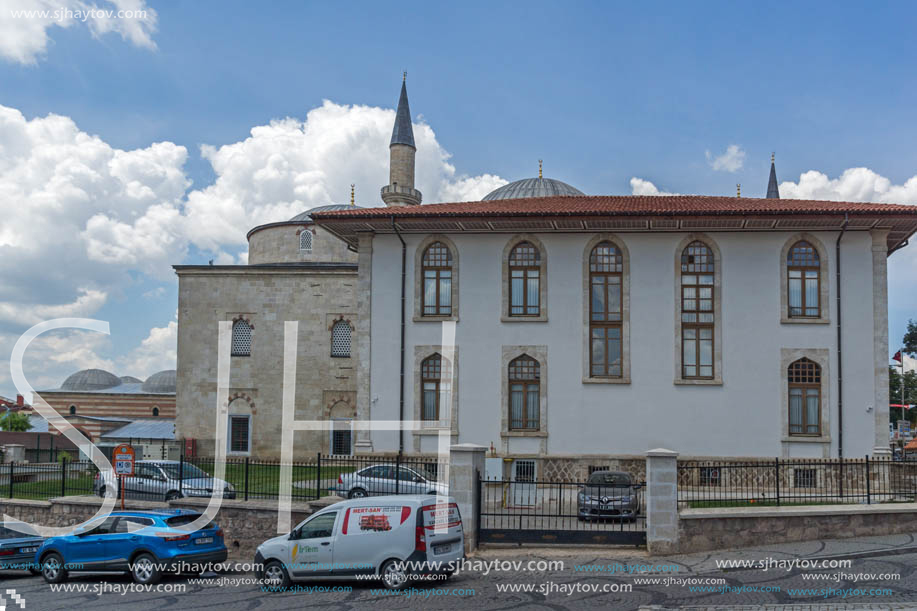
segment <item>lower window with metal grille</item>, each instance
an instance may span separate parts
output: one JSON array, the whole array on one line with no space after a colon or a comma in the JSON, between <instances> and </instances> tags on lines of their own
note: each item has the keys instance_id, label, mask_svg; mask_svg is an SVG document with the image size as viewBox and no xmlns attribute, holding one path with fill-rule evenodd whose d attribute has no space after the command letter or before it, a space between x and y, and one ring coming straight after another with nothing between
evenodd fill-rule
<instances>
[{"instance_id":1,"label":"lower window with metal grille","mask_svg":"<svg viewBox=\"0 0 917 611\"><path fill-rule=\"evenodd\" d=\"M811 468L807 469L798 469L794 469L794 488L816 488L816 470Z\"/></svg>"},{"instance_id":2,"label":"lower window with metal grille","mask_svg":"<svg viewBox=\"0 0 917 611\"><path fill-rule=\"evenodd\" d=\"M332 455L347 456L352 455L352 429L350 420L337 420L333 422L332 441Z\"/></svg>"},{"instance_id":3,"label":"lower window with metal grille","mask_svg":"<svg viewBox=\"0 0 917 611\"><path fill-rule=\"evenodd\" d=\"M250 427L249 416L229 416L230 440L230 452L249 452L249 439Z\"/></svg>"}]
</instances>

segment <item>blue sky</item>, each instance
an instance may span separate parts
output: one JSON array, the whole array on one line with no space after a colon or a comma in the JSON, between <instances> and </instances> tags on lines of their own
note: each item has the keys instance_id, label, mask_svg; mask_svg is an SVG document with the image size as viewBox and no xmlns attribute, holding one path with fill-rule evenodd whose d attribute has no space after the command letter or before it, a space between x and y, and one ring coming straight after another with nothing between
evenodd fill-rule
<instances>
[{"instance_id":1,"label":"blue sky","mask_svg":"<svg viewBox=\"0 0 917 611\"><path fill-rule=\"evenodd\" d=\"M385 177L387 117L397 99L401 70L407 69L411 108L429 159L417 169L425 197L479 197L497 183L533 175L542 157L546 173L590 193L627 194L648 182L659 191L716 194L764 195L770 154L774 150L784 195L917 203L917 165L913 25L917 8L908 3L668 3L556 2L372 3L96 1L101 8L144 8L147 18L113 23L49 23L9 15L0 1L0 104L7 109L7 129L0 121L0 190L22 215L0 221L0 254L13 263L1 277L0 353L7 354L16 335L29 326L36 312L79 314L110 320L113 337L105 341L73 336L30 366L38 387L53 385L86 362L141 376L168 365L178 289L169 263L244 262L244 231L253 224L286 218L289 211L348 198L349 182L357 183L358 203L372 205ZM15 220L43 218L34 229L52 225L42 181L30 184L46 146L54 149L55 175L81 187L54 213L64 215L73 237L40 252L27 252L42 236L3 240ZM912 246L890 260L890 336L896 344L908 317L917 318L917 251ZM135 252L124 244L140 235L149 243L166 234L178 236L171 245ZM87 7L68 0L17 0L15 8ZM128 170L105 176L120 151L132 159ZM252 129L287 117L297 122L252 135ZM72 169L75 164L102 175L83 184ZM98 136L99 154L87 155L81 136ZM286 148L307 145L317 157L301 158ZM18 147L25 147L32 161L16 170ZM0 376L0 394L15 394L5 371ZM234 207L213 211L229 194L239 195ZM49 113L70 120L68 131L58 123L46 123ZM88 255L59 265L71 248ZM262 182L264 166L286 175ZM30 132L27 144L11 140L19 128ZM212 225L205 238L191 230Z\"/></svg>"}]
</instances>

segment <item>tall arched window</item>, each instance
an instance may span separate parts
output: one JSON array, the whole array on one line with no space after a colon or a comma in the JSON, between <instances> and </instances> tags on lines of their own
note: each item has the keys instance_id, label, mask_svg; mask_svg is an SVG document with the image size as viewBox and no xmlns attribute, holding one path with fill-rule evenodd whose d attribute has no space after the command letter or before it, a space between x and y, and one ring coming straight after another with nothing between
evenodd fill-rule
<instances>
[{"instance_id":1,"label":"tall arched window","mask_svg":"<svg viewBox=\"0 0 917 611\"><path fill-rule=\"evenodd\" d=\"M540 425L539 419L540 395L540 366L537 360L527 355L522 355L511 361L508 366L509 394L510 430L538 430Z\"/></svg>"},{"instance_id":2,"label":"tall arched window","mask_svg":"<svg viewBox=\"0 0 917 611\"><path fill-rule=\"evenodd\" d=\"M789 418L789 435L821 435L821 369L818 364L805 357L790 364L788 368Z\"/></svg>"},{"instance_id":3,"label":"tall arched window","mask_svg":"<svg viewBox=\"0 0 917 611\"><path fill-rule=\"evenodd\" d=\"M422 315L427 316L448 316L452 314L452 256L449 248L440 242L434 242L424 252L422 259L422 272L423 294Z\"/></svg>"},{"instance_id":4,"label":"tall arched window","mask_svg":"<svg viewBox=\"0 0 917 611\"><path fill-rule=\"evenodd\" d=\"M313 236L312 232L308 229L303 229L300 234L300 251L307 252L311 252L313 243Z\"/></svg>"},{"instance_id":5,"label":"tall arched window","mask_svg":"<svg viewBox=\"0 0 917 611\"><path fill-rule=\"evenodd\" d=\"M682 377L686 379L714 379L714 328L715 322L714 297L715 269L714 254L707 245L700 241L693 241L683 251L681 257L681 310L682 354Z\"/></svg>"},{"instance_id":6,"label":"tall arched window","mask_svg":"<svg viewBox=\"0 0 917 611\"><path fill-rule=\"evenodd\" d=\"M433 354L422 361L421 366L422 390L422 404L421 419L425 421L436 421L440 420L442 369L443 360L440 354Z\"/></svg>"},{"instance_id":7,"label":"tall arched window","mask_svg":"<svg viewBox=\"0 0 917 611\"><path fill-rule=\"evenodd\" d=\"M152 409L152 413L153 417L158 417L159 415L159 408L157 407L153 407Z\"/></svg>"},{"instance_id":8,"label":"tall arched window","mask_svg":"<svg viewBox=\"0 0 917 611\"><path fill-rule=\"evenodd\" d=\"M252 339L252 329L249 323L243 319L234 322L232 329L231 356L250 356Z\"/></svg>"},{"instance_id":9,"label":"tall arched window","mask_svg":"<svg viewBox=\"0 0 917 611\"><path fill-rule=\"evenodd\" d=\"M75 415L76 413L76 409L77 409L75 405L70 405L69 407L69 411L70 415Z\"/></svg>"},{"instance_id":10,"label":"tall arched window","mask_svg":"<svg viewBox=\"0 0 917 611\"><path fill-rule=\"evenodd\" d=\"M526 240L517 244L512 250L509 257L509 316L538 316L540 312L540 273L541 255L538 249L531 243Z\"/></svg>"},{"instance_id":11,"label":"tall arched window","mask_svg":"<svg viewBox=\"0 0 917 611\"><path fill-rule=\"evenodd\" d=\"M623 255L612 242L602 241L592 249L589 258L590 299L590 377L622 377L622 303Z\"/></svg>"},{"instance_id":12,"label":"tall arched window","mask_svg":"<svg viewBox=\"0 0 917 611\"><path fill-rule=\"evenodd\" d=\"M350 357L351 353L351 328L349 323L344 320L339 320L332 326L331 347L331 357Z\"/></svg>"},{"instance_id":13,"label":"tall arched window","mask_svg":"<svg viewBox=\"0 0 917 611\"><path fill-rule=\"evenodd\" d=\"M820 316L820 259L817 251L813 245L805 241L798 241L790 250L787 257L788 314L790 318L804 318L811 317L816 318Z\"/></svg>"}]
</instances>

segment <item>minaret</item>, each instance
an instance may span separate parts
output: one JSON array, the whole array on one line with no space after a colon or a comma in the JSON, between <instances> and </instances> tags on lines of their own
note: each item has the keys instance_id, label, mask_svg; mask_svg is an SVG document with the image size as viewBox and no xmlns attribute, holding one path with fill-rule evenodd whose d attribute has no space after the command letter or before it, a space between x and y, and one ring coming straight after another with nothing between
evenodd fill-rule
<instances>
[{"instance_id":1,"label":"minaret","mask_svg":"<svg viewBox=\"0 0 917 611\"><path fill-rule=\"evenodd\" d=\"M390 184L381 188L381 196L386 205L390 207L420 205L422 198L422 194L414 188L415 155L416 151L413 135L411 116L406 88L406 71L403 76L403 81L390 146Z\"/></svg>"},{"instance_id":2,"label":"minaret","mask_svg":"<svg viewBox=\"0 0 917 611\"><path fill-rule=\"evenodd\" d=\"M775 167L775 156L772 152L770 173L766 197L768 199L780 199Z\"/></svg>"}]
</instances>

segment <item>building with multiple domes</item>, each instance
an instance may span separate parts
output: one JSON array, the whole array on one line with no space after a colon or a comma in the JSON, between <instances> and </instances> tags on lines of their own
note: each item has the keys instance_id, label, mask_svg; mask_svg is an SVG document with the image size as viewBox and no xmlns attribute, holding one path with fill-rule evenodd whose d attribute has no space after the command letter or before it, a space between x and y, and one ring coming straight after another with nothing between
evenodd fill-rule
<instances>
[{"instance_id":1,"label":"building with multiple domes","mask_svg":"<svg viewBox=\"0 0 917 611\"><path fill-rule=\"evenodd\" d=\"M917 230L917 208L898 205L780 199L773 159L765 198L692 196L589 196L561 181L540 176L507 183L476 202L425 204L414 186L414 144L406 87L403 83L390 148L390 177L380 194L384 207L327 206L250 230L248 266L175 266L179 277L178 430L181 436L214 439L218 322L231 322L228 443L229 453L279 456L284 358L284 321L299 321L294 397L296 420L332 420L329 434L295 434L295 453L435 453L439 435L492 448L505 461L508 476L580 479L592 468L608 468L616 458L639 457L649 448L669 447L691 457L806 458L888 452L887 288L886 259ZM349 431L351 420L419 422L411 431Z\"/></svg>"}]
</instances>

